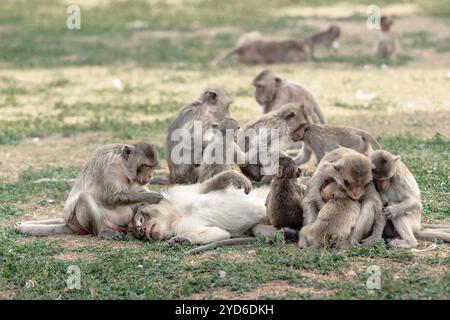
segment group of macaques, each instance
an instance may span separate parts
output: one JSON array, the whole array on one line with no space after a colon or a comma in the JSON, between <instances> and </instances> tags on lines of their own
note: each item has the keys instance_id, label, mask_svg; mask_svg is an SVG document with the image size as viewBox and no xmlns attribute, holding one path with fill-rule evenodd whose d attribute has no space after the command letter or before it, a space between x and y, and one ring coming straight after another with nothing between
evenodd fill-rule
<instances>
[{"instance_id":1,"label":"group of macaques","mask_svg":"<svg viewBox=\"0 0 450 320\"><path fill-rule=\"evenodd\" d=\"M253 81L256 101L262 106L263 115L240 128L238 122L230 117L229 108L233 100L223 88L207 88L197 100L182 107L168 129L166 144L166 159L170 173L168 179L153 176L154 169L158 164L158 156L153 146L145 143L107 145L96 150L77 178L65 204L63 219L24 222L16 227L19 232L37 236L65 234L94 235L111 240L121 240L125 232L131 232L139 240L166 240L170 243L202 244L189 253L197 253L224 245L248 243L255 240L255 236L267 237L281 231L285 234L298 235L299 248L310 246L317 248L328 246L344 249L357 245L372 246L385 237L391 246L402 248L413 248L417 246L417 238L450 240L450 225L421 225L422 206L419 188L414 177L399 157L381 149L379 143L365 131L343 126L325 124L325 118L312 94L300 84L286 79L270 70L263 70ZM250 155L255 142L250 139L242 150L233 138L219 139L228 130L253 130L257 133L270 128L278 128L279 158L270 175L262 175L259 159ZM183 141L182 150L200 158L198 162L176 164L170 156L176 145L171 134L180 127L193 133L192 141ZM209 155L208 149L220 142L223 148L231 148L233 154L244 161L228 164L211 163L205 160ZM319 163L311 178L303 177L299 166L310 159L312 153ZM146 185L153 184L173 184L163 193L151 192ZM200 123L203 129L200 137L195 137L194 122ZM296 148L298 155L292 158L286 152ZM192 143L197 138L201 141L200 149ZM262 182L254 189L251 180ZM214 129L213 137L207 135L208 129Z\"/></svg>"},{"instance_id":2,"label":"group of macaques","mask_svg":"<svg viewBox=\"0 0 450 320\"><path fill-rule=\"evenodd\" d=\"M218 65L222 63L231 56L235 56L238 62L244 64L263 64L285 62L299 62L314 59L314 51L317 46L323 46L333 53L338 53L339 43L338 39L341 35L341 28L333 24L326 30L314 34L303 40L289 38L281 39L265 37L257 32L242 35L237 42L235 47L221 54L210 63L213 65ZM382 16L380 20L380 27L381 31L377 45L376 52L376 56L380 58L387 59L393 55L395 50L395 40L391 31L391 27L393 23L393 18L388 16Z\"/></svg>"}]
</instances>

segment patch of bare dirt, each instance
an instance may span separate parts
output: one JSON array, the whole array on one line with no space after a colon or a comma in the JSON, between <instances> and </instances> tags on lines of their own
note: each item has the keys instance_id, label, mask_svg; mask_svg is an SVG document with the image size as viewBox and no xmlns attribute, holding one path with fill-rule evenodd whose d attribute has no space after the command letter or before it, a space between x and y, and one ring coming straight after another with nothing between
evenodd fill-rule
<instances>
[{"instance_id":1,"label":"patch of bare dirt","mask_svg":"<svg viewBox=\"0 0 450 320\"><path fill-rule=\"evenodd\" d=\"M30 167L36 170L38 170L48 166L59 167L83 166L91 154L98 146L114 142L108 134L99 134L87 133L68 137L63 137L58 135L39 138L31 138L23 140L17 145L0 145L0 177L8 181L15 181L19 176L21 172Z\"/></svg>"},{"instance_id":2,"label":"patch of bare dirt","mask_svg":"<svg viewBox=\"0 0 450 320\"><path fill-rule=\"evenodd\" d=\"M233 292L226 289L218 289L211 292L198 293L190 296L189 299L195 300L208 299L242 300L252 300L267 296L276 297L282 297L289 293L294 294L306 294L311 295L312 299L332 295L334 291L314 288L308 288L296 286L296 285L286 281L270 281L253 290L243 293Z\"/></svg>"},{"instance_id":3,"label":"patch of bare dirt","mask_svg":"<svg viewBox=\"0 0 450 320\"><path fill-rule=\"evenodd\" d=\"M222 259L232 261L245 261L252 262L256 261L257 257L255 250L249 250L245 252L230 252L224 253L226 252L209 251L198 255L186 256L183 258L183 262L188 264L192 266L196 266L202 262L211 260L216 259Z\"/></svg>"},{"instance_id":4,"label":"patch of bare dirt","mask_svg":"<svg viewBox=\"0 0 450 320\"><path fill-rule=\"evenodd\" d=\"M53 256L53 259L65 261L74 261L78 259L80 259L86 262L91 262L96 260L96 259L93 255L88 253L70 252L65 252Z\"/></svg>"}]
</instances>

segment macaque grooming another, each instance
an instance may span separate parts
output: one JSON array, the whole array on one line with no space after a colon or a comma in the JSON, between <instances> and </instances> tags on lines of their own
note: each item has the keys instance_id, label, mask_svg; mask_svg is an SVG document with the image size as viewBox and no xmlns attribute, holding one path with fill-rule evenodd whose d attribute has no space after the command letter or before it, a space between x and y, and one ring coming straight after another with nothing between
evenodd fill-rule
<instances>
[{"instance_id":1,"label":"macaque grooming another","mask_svg":"<svg viewBox=\"0 0 450 320\"><path fill-rule=\"evenodd\" d=\"M267 197L266 204L269 221L275 228L288 228L296 230L300 230L303 224L303 211L301 205L303 191L297 180L300 177L301 171L295 164L294 160L287 156L280 157L276 173L272 180L270 191Z\"/></svg>"},{"instance_id":2,"label":"macaque grooming another","mask_svg":"<svg viewBox=\"0 0 450 320\"><path fill-rule=\"evenodd\" d=\"M391 27L394 22L392 18L386 16L382 16L380 22L381 32L378 44L377 51L377 57L381 58L386 59L390 58L394 53L395 49L395 40L393 35L391 32Z\"/></svg>"},{"instance_id":3,"label":"macaque grooming another","mask_svg":"<svg viewBox=\"0 0 450 320\"><path fill-rule=\"evenodd\" d=\"M419 187L413 175L403 162L399 158L384 150L378 150L372 153L370 157L374 166L373 173L375 184L383 202L384 206L382 214L377 215L375 224L372 236L364 240L364 245L371 246L378 242L381 238L384 230L387 237L391 237L398 234L400 238L389 241L389 245L401 248L412 248L416 247L418 243L415 237L427 239L438 239L450 241L450 226L440 225L427 225L428 228L421 228L421 217L423 210ZM387 225L386 222L392 222Z\"/></svg>"},{"instance_id":4,"label":"macaque grooming another","mask_svg":"<svg viewBox=\"0 0 450 320\"><path fill-rule=\"evenodd\" d=\"M303 124L293 131L291 135L292 140L296 142L302 141L310 148L306 150L312 150L319 162L323 158L325 154L339 147L340 146L352 149L367 156L374 150L380 149L379 143L365 131L359 130L344 126L328 125ZM307 162L310 156L307 152L303 152L295 159L296 165L301 165Z\"/></svg>"},{"instance_id":5,"label":"macaque grooming another","mask_svg":"<svg viewBox=\"0 0 450 320\"><path fill-rule=\"evenodd\" d=\"M329 244L333 244L342 249L347 249L349 245L349 240L351 233L361 209L361 203L350 199L344 191L338 188L336 183L332 181L327 187L326 198L331 191L331 197L320 210L316 220L311 224L306 225L300 230L299 241L299 247L302 248L309 246L319 249ZM324 195L322 191L322 196Z\"/></svg>"},{"instance_id":6,"label":"macaque grooming another","mask_svg":"<svg viewBox=\"0 0 450 320\"><path fill-rule=\"evenodd\" d=\"M304 225L312 224L316 219L319 213L325 204L323 194L328 184L336 182L338 189L343 191L350 199L361 203L361 209L353 228L349 241L351 246L358 243L370 233L374 222L375 214L382 211L382 204L379 196L372 182L372 163L367 157L349 148L340 147L325 155L319 164L314 174L307 183L302 205L304 216ZM350 212L343 212L343 214L350 214ZM330 193L329 190L324 193Z\"/></svg>"},{"instance_id":7,"label":"macaque grooming another","mask_svg":"<svg viewBox=\"0 0 450 320\"><path fill-rule=\"evenodd\" d=\"M217 88L209 88L204 91L198 100L183 107L170 125L168 129L166 140L166 158L170 173L170 183L178 183L182 184L191 183L196 183L198 179L197 172L195 168L199 166L202 160L203 149L208 143L205 138L205 133L211 128L213 123L219 123L229 116L229 107L233 100L224 89ZM183 129L188 131L190 139L187 141L177 139L174 132L179 129ZM181 159L180 163L176 163L172 157L177 157L184 158L183 155L188 155L187 160ZM197 122L201 124L201 132L194 131L194 123Z\"/></svg>"},{"instance_id":8,"label":"macaque grooming another","mask_svg":"<svg viewBox=\"0 0 450 320\"><path fill-rule=\"evenodd\" d=\"M263 108L263 113L265 114L279 109L284 105L290 103L296 103L304 108L305 116L309 117L312 123L319 124L325 124L325 119L318 105L310 92L299 84L284 78L270 70L265 70L256 76L252 83L255 88L255 99Z\"/></svg>"},{"instance_id":9,"label":"macaque grooming another","mask_svg":"<svg viewBox=\"0 0 450 320\"><path fill-rule=\"evenodd\" d=\"M162 198L161 194L149 191L145 185L150 181L154 169L158 162L157 153L151 145L146 143L137 143L132 145L124 144L116 144L104 146L97 149L79 175L66 201L64 208L64 219L54 219L39 221L30 221L21 223L17 228L18 232L38 236L46 236L62 234L77 234L81 235L92 234L110 240L121 240L133 218L133 211L132 206L141 203L155 204L159 202Z\"/></svg>"},{"instance_id":10,"label":"macaque grooming another","mask_svg":"<svg viewBox=\"0 0 450 320\"><path fill-rule=\"evenodd\" d=\"M314 50L317 45L322 45L334 53L338 52L339 45L338 38L340 37L341 31L339 27L335 25L331 25L327 30L317 33L304 40L305 44L310 46L311 57L314 57Z\"/></svg>"}]
</instances>

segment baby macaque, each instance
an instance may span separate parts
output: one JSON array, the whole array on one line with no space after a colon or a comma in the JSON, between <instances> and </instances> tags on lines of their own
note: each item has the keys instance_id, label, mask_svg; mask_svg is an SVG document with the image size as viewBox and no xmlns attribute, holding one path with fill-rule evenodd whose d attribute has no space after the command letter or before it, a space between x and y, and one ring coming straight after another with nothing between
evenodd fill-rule
<instances>
[{"instance_id":1,"label":"baby macaque","mask_svg":"<svg viewBox=\"0 0 450 320\"><path fill-rule=\"evenodd\" d=\"M322 190L321 194L327 201L320 211L315 221L311 224L305 225L300 231L298 247L303 248L309 246L319 249L327 245L335 245L339 248L346 249L350 247L349 239L356 222L358 215L360 214L361 206L360 202L350 199L343 190L340 189L335 182L331 182ZM331 199L327 198L331 195Z\"/></svg>"},{"instance_id":2,"label":"baby macaque","mask_svg":"<svg viewBox=\"0 0 450 320\"><path fill-rule=\"evenodd\" d=\"M300 230L303 224L303 211L301 205L303 191L297 180L300 177L301 173L300 169L296 166L294 160L288 156L280 157L277 169L271 183L271 188L266 201L267 212L270 223L276 228L288 228L296 230Z\"/></svg>"},{"instance_id":3,"label":"baby macaque","mask_svg":"<svg viewBox=\"0 0 450 320\"><path fill-rule=\"evenodd\" d=\"M310 46L311 57L314 57L314 50L317 45L322 45L327 48L334 53L338 52L339 45L338 38L340 37L341 31L339 27L335 25L331 25L327 30L317 33L304 40L305 44Z\"/></svg>"}]
</instances>

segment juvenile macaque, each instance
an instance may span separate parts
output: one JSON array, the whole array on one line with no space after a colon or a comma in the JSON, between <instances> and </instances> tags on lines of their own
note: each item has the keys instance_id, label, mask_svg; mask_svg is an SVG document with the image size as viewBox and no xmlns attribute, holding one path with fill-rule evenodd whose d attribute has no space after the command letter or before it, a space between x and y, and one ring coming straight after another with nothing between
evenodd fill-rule
<instances>
[{"instance_id":1,"label":"juvenile macaque","mask_svg":"<svg viewBox=\"0 0 450 320\"><path fill-rule=\"evenodd\" d=\"M391 31L391 27L394 22L392 18L386 16L382 16L380 22L381 31L377 49L377 57L381 58L386 59L390 58L394 53L395 49L395 40L393 35Z\"/></svg>"},{"instance_id":2,"label":"juvenile macaque","mask_svg":"<svg viewBox=\"0 0 450 320\"><path fill-rule=\"evenodd\" d=\"M303 190L296 180L300 177L301 173L300 169L296 166L294 160L289 157L283 156L285 157L280 157L276 173L272 180L270 191L266 200L267 213L270 224L277 228L288 228L296 230L300 230L303 224L303 211L301 205Z\"/></svg>"},{"instance_id":3,"label":"juvenile macaque","mask_svg":"<svg viewBox=\"0 0 450 320\"><path fill-rule=\"evenodd\" d=\"M318 249L323 247L328 244L335 245L339 248L346 249L350 247L349 239L361 210L361 202L350 199L344 191L339 189L336 182L332 182L326 186L326 191L322 190L321 195L327 198L331 195L331 197L320 210L316 220L311 224L306 225L300 230L299 241L299 247L303 248L308 246L312 246Z\"/></svg>"},{"instance_id":4,"label":"juvenile macaque","mask_svg":"<svg viewBox=\"0 0 450 320\"><path fill-rule=\"evenodd\" d=\"M284 105L290 103L296 103L300 106L302 106L305 116L309 117L311 122L317 124L321 124L325 123L325 119L318 105L310 92L305 88L299 84L284 78L270 70L264 70L253 80L252 84L255 88L255 99L263 108L263 114L268 113L272 111L280 109Z\"/></svg>"},{"instance_id":5,"label":"juvenile macaque","mask_svg":"<svg viewBox=\"0 0 450 320\"><path fill-rule=\"evenodd\" d=\"M373 173L375 185L380 195L384 205L382 213L377 215L373 233L370 237L364 240L364 244L368 246L373 245L381 239L387 220L392 223L394 230L385 229L386 236L391 237L395 235L392 231L399 235L401 239L394 239L389 241L389 245L401 248L413 248L417 246L417 242L416 237L427 239L441 239L446 241L450 241L450 226L440 225L428 225L428 228L421 228L421 216L423 211L419 187L413 175L403 162L401 161L399 156L395 156L384 150L378 150L372 153L370 157L374 166Z\"/></svg>"},{"instance_id":6,"label":"juvenile macaque","mask_svg":"<svg viewBox=\"0 0 450 320\"><path fill-rule=\"evenodd\" d=\"M310 47L306 45L301 41L293 39L274 39L259 37L245 41L239 41L236 47L229 50L221 54L210 63L213 65L218 65L231 56L236 55L238 62L244 64L268 64L280 62L296 62L305 61L309 59L311 55L310 51Z\"/></svg>"},{"instance_id":7,"label":"juvenile macaque","mask_svg":"<svg viewBox=\"0 0 450 320\"><path fill-rule=\"evenodd\" d=\"M307 119L304 114L304 107L294 103L289 103L278 110L264 115L257 119L246 124L242 129L242 135L248 135L244 150L247 154L247 163L240 166L243 173L255 181L260 181L265 176L261 171L262 166L267 164L262 164L261 157L271 157L273 153L283 152L289 149L295 144L290 137L290 132L301 124L307 123ZM267 140L265 145L261 145L261 139L263 134L267 134ZM271 129L278 130L277 134L271 135Z\"/></svg>"},{"instance_id":8,"label":"juvenile macaque","mask_svg":"<svg viewBox=\"0 0 450 320\"><path fill-rule=\"evenodd\" d=\"M209 88L204 91L198 100L183 107L177 116L169 126L166 141L166 158L170 173L170 183L197 183L198 177L195 168L199 166L202 160L202 155L204 147L208 144L205 134L211 127L213 123L219 123L229 116L229 107L233 100L224 89L217 88ZM184 129L188 131L190 139L181 141L175 137L174 132L178 129ZM173 156L183 158L183 155L190 155L186 161L179 161L182 163L175 163ZM194 131L194 122L201 122L201 133ZM176 154L172 155L173 151Z\"/></svg>"},{"instance_id":9,"label":"juvenile macaque","mask_svg":"<svg viewBox=\"0 0 450 320\"><path fill-rule=\"evenodd\" d=\"M214 130L214 135L209 143L205 148L203 154L203 160L200 166L197 168L198 172L199 182L203 182L221 172L229 170L240 170L236 163L245 163L245 155L235 142L235 137L236 131L240 128L238 122L231 118L227 118L219 124L213 124L212 127Z\"/></svg>"},{"instance_id":10,"label":"juvenile macaque","mask_svg":"<svg viewBox=\"0 0 450 320\"><path fill-rule=\"evenodd\" d=\"M339 147L340 146L352 149L367 156L374 150L380 149L379 143L365 131L359 130L345 126L329 125L303 124L290 133L292 140L296 142L303 141L308 148L295 159L296 165L301 165L305 163L309 160L310 154L306 150L312 150L319 162L323 158L325 154Z\"/></svg>"},{"instance_id":11,"label":"juvenile macaque","mask_svg":"<svg viewBox=\"0 0 450 320\"><path fill-rule=\"evenodd\" d=\"M340 147L326 154L319 164L314 174L308 182L302 203L304 215L304 226L313 223L316 219L325 202L322 196L326 187L330 183L335 182L338 188L344 192L350 199L361 203L361 209L356 221L350 237L350 246L360 241L369 234L373 225L375 214L382 211L382 204L379 196L372 182L372 163L367 157L349 148Z\"/></svg>"},{"instance_id":12,"label":"juvenile macaque","mask_svg":"<svg viewBox=\"0 0 450 320\"><path fill-rule=\"evenodd\" d=\"M132 206L140 203L157 204L162 198L161 194L149 191L145 185L150 181L154 169L158 162L157 153L151 145L146 143L137 143L132 145L124 144L108 145L97 149L79 175L69 195L64 208L64 219L55 219L39 221L30 221L20 224L17 228L18 232L38 236L47 236L59 234L91 234L99 236L105 239L121 240L133 218Z\"/></svg>"},{"instance_id":13,"label":"juvenile macaque","mask_svg":"<svg viewBox=\"0 0 450 320\"><path fill-rule=\"evenodd\" d=\"M341 31L339 27L335 25L331 25L327 30L315 34L305 40L304 43L310 47L311 56L314 57L314 50L317 45L322 45L334 53L338 52L339 45L338 38L340 37Z\"/></svg>"}]
</instances>

